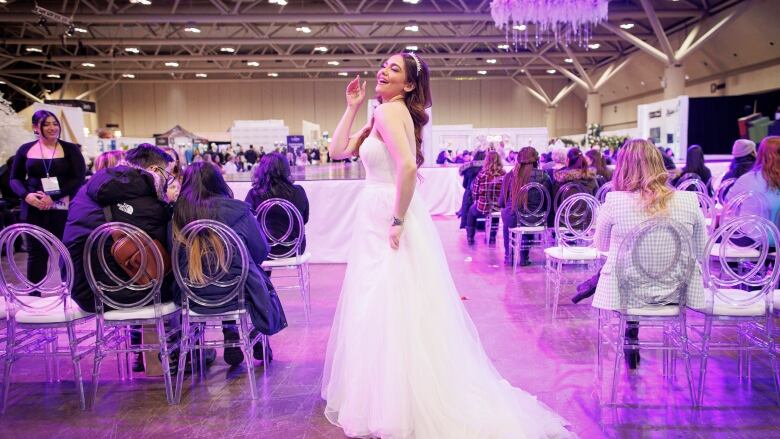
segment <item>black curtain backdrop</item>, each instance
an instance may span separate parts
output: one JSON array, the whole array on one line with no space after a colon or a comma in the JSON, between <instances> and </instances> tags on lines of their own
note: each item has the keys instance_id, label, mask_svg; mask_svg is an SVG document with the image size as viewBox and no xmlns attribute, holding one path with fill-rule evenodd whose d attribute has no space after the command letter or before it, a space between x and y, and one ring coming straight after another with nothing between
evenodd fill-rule
<instances>
[{"instance_id":1,"label":"black curtain backdrop","mask_svg":"<svg viewBox=\"0 0 780 439\"><path fill-rule=\"evenodd\" d=\"M757 111L773 120L780 101L780 90L757 94L733 96L690 98L689 103L688 139L688 145L700 145L706 154L730 154L733 142L739 138L738 119L751 113L755 102ZM746 113L745 106L750 106L750 111Z\"/></svg>"}]
</instances>

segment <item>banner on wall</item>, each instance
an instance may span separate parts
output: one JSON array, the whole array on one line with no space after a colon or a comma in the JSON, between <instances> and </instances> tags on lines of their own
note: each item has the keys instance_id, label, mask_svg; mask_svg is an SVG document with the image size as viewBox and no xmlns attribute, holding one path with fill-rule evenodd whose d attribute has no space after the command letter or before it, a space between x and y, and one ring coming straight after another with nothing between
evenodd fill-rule
<instances>
[{"instance_id":1,"label":"banner on wall","mask_svg":"<svg viewBox=\"0 0 780 439\"><path fill-rule=\"evenodd\" d=\"M684 159L688 144L688 129L689 97L684 95L679 97L650 104L638 105L637 110L638 131L641 138L651 139L658 147L671 148L678 160Z\"/></svg>"},{"instance_id":2,"label":"banner on wall","mask_svg":"<svg viewBox=\"0 0 780 439\"><path fill-rule=\"evenodd\" d=\"M288 151L291 151L297 154L302 150L303 150L305 146L304 141L304 135L289 135L285 138L287 138L287 143Z\"/></svg>"},{"instance_id":3,"label":"banner on wall","mask_svg":"<svg viewBox=\"0 0 780 439\"><path fill-rule=\"evenodd\" d=\"M85 140L84 127L85 127L83 110L79 107L69 107L38 103L33 104L33 111L44 110L51 112L59 119L61 125L60 130L60 138L65 141L84 145Z\"/></svg>"}]
</instances>

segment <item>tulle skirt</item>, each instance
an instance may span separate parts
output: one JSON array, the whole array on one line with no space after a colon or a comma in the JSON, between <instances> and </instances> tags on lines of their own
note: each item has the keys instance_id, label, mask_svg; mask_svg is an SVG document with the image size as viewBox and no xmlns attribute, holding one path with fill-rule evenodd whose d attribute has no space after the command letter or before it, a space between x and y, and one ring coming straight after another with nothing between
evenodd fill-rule
<instances>
[{"instance_id":1,"label":"tulle skirt","mask_svg":"<svg viewBox=\"0 0 780 439\"><path fill-rule=\"evenodd\" d=\"M388 236L395 193L393 184L368 183L359 200L359 214L355 219L353 241L347 269L328 345L322 387L322 396L327 402L325 415L330 422L342 428L348 437L443 439L571 437L572 433L564 427L565 421L533 396L512 386L500 376L483 350L478 334L456 291L436 229L422 201L415 195L408 210L399 250L390 249Z\"/></svg>"}]
</instances>

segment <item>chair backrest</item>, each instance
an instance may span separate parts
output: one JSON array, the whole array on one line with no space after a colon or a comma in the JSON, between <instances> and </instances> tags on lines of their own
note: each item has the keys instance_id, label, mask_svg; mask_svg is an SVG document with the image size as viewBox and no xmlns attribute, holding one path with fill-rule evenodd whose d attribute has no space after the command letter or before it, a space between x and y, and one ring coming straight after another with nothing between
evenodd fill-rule
<instances>
[{"instance_id":1,"label":"chair backrest","mask_svg":"<svg viewBox=\"0 0 780 439\"><path fill-rule=\"evenodd\" d=\"M163 267L163 256L154 244L152 238L137 226L121 222L109 222L98 227L88 236L84 249L83 260L86 277L96 299L96 309L99 315L104 312L104 304L119 310L138 308L153 303L155 307L155 314L159 314L161 299L160 291L164 275L163 270L156 270L155 277L146 275L148 265L154 263L159 267ZM139 251L140 260L139 268L136 274L131 277L126 274L114 260L111 251L111 246L115 241L126 237L138 249L146 248L151 255L151 261L146 251ZM122 301L121 294L129 292L141 292L149 290L141 299L133 301ZM96 268L105 275L106 281L98 278ZM148 278L146 282L141 282L144 277Z\"/></svg>"},{"instance_id":2,"label":"chair backrest","mask_svg":"<svg viewBox=\"0 0 780 439\"><path fill-rule=\"evenodd\" d=\"M555 195L554 200L554 211L557 213L562 203L572 195L584 193L588 193L588 190L584 186L577 182L570 182L565 184L560 187Z\"/></svg>"},{"instance_id":3,"label":"chair backrest","mask_svg":"<svg viewBox=\"0 0 780 439\"><path fill-rule=\"evenodd\" d=\"M229 227L217 221L204 219L189 223L173 238L172 255L172 263L174 276L182 291L182 305L186 312L189 308L189 300L205 307L219 307L236 300L238 304L237 311L241 312L245 311L244 300L244 288L248 274L250 261L247 248L241 237ZM197 240L201 240L200 253L203 280L192 279L188 270L181 271L183 261L186 268L190 259L189 253ZM200 296L198 291L210 286L227 289L225 294L216 299ZM235 257L239 258L241 271L238 275L230 273L230 268ZM215 238L216 245L209 244L209 238ZM220 265L219 260L227 261L227 266Z\"/></svg>"},{"instance_id":4,"label":"chair backrest","mask_svg":"<svg viewBox=\"0 0 780 439\"><path fill-rule=\"evenodd\" d=\"M697 262L693 251L690 233L678 222L666 217L656 217L642 223L632 229L619 246L616 261L616 271L621 309L677 304L681 307L685 306L687 286L691 280L691 274Z\"/></svg>"},{"instance_id":5,"label":"chair backrest","mask_svg":"<svg viewBox=\"0 0 780 439\"><path fill-rule=\"evenodd\" d=\"M720 227L708 240L704 254L710 255L715 245L720 244L719 251L710 263L703 263L703 277L705 285L715 297L734 306L747 306L766 299L767 305L772 307L772 292L777 288L780 268L770 255L770 242L777 242L780 234L776 225L768 219L753 215L749 215L731 219ZM751 249L755 256L749 264L742 264L742 269L735 270L732 258L728 258L728 252L733 251L741 236L749 235L752 243L746 246L736 247L741 250ZM744 290L744 294L723 294L720 289Z\"/></svg>"},{"instance_id":6,"label":"chair backrest","mask_svg":"<svg viewBox=\"0 0 780 439\"><path fill-rule=\"evenodd\" d=\"M0 232L0 248L4 250L5 261L0 264L0 285L7 304L6 311L8 318L18 309L35 314L47 313L58 307L67 307L69 294L72 289L74 280L74 271L73 264L68 251L64 244L50 232L38 226L24 223L19 223L7 227ZM44 278L37 282L32 282L26 275L22 273L16 261L15 243L24 236L29 242L36 241L48 253L48 266ZM29 294L35 291L40 292L42 297L51 297L45 300L30 300Z\"/></svg>"},{"instance_id":7,"label":"chair backrest","mask_svg":"<svg viewBox=\"0 0 780 439\"><path fill-rule=\"evenodd\" d=\"M710 197L706 194L701 192L696 191L695 193L700 207L705 218L706 218L710 221L708 227L711 231L715 226L716 216L715 201Z\"/></svg>"},{"instance_id":8,"label":"chair backrest","mask_svg":"<svg viewBox=\"0 0 780 439\"><path fill-rule=\"evenodd\" d=\"M527 227L541 226L546 225L551 209L551 198L549 193L545 186L537 182L529 182L522 186L520 190L520 196L525 197L525 201L518 204L517 215L517 220L519 225ZM534 206L532 201L536 202Z\"/></svg>"},{"instance_id":9,"label":"chair backrest","mask_svg":"<svg viewBox=\"0 0 780 439\"><path fill-rule=\"evenodd\" d=\"M271 247L271 251L268 255L269 259L281 259L300 255L302 250L302 244L305 238L305 232L303 219L301 214L295 206L289 201L279 198L273 198L265 201L259 205L256 211L256 217ZM286 219L287 228L282 232L273 230L269 222L269 215L273 209L274 212L281 212ZM276 254L273 247L287 249L280 253Z\"/></svg>"},{"instance_id":10,"label":"chair backrest","mask_svg":"<svg viewBox=\"0 0 780 439\"><path fill-rule=\"evenodd\" d=\"M682 177L677 185L676 189L680 191L687 191L691 190L705 194L709 195L709 191L706 184L701 180L697 174L691 173L687 173ZM684 177L691 175L693 177L686 178Z\"/></svg>"},{"instance_id":11,"label":"chair backrest","mask_svg":"<svg viewBox=\"0 0 780 439\"><path fill-rule=\"evenodd\" d=\"M559 246L568 247L580 247L592 245L594 239L596 220L598 212L599 204L594 196L586 193L578 193L565 199L556 213L554 225L556 232L556 239Z\"/></svg>"},{"instance_id":12,"label":"chair backrest","mask_svg":"<svg viewBox=\"0 0 780 439\"><path fill-rule=\"evenodd\" d=\"M613 184L610 180L599 187L595 195L596 199L602 204L604 204L606 197L607 193L611 192L613 189Z\"/></svg>"},{"instance_id":13,"label":"chair backrest","mask_svg":"<svg viewBox=\"0 0 780 439\"><path fill-rule=\"evenodd\" d=\"M726 196L728 192L732 185L736 182L736 178L730 178L721 181L718 187L716 194L716 200L720 205L725 206L727 202Z\"/></svg>"},{"instance_id":14,"label":"chair backrest","mask_svg":"<svg viewBox=\"0 0 780 439\"><path fill-rule=\"evenodd\" d=\"M732 219L748 215L754 215L769 219L770 213L769 204L767 198L763 193L752 191L745 191L729 198L724 207L721 214L721 223L724 223Z\"/></svg>"}]
</instances>

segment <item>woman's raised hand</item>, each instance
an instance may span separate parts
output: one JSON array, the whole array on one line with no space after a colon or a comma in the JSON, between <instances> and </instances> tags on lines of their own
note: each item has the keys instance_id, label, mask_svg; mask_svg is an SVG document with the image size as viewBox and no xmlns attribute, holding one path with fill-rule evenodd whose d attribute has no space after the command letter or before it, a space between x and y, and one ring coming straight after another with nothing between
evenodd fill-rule
<instances>
[{"instance_id":1,"label":"woman's raised hand","mask_svg":"<svg viewBox=\"0 0 780 439\"><path fill-rule=\"evenodd\" d=\"M364 102L366 95L366 81L363 81L361 86L360 80L360 76L358 74L348 85L346 91L346 101L348 107L359 107Z\"/></svg>"}]
</instances>

